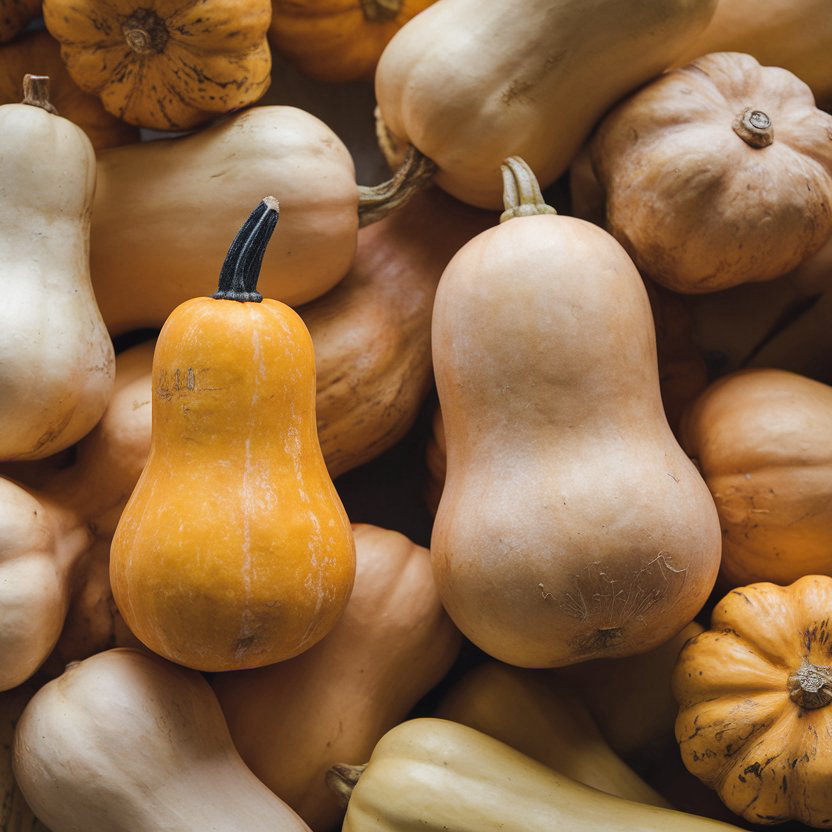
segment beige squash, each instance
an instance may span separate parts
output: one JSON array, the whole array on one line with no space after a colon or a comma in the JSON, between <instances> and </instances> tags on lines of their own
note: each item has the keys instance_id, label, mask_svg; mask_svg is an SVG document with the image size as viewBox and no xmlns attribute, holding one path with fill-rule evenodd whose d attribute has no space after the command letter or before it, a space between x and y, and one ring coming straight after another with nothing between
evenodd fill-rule
<instances>
[{"instance_id":1,"label":"beige squash","mask_svg":"<svg viewBox=\"0 0 832 832\"><path fill-rule=\"evenodd\" d=\"M222 713L209 685L201 675L139 651L125 648L106 651L69 667L63 675L43 687L28 704L16 728L14 742L14 772L24 796L38 817L54 832L175 832L240 832L301 832L309 828L246 768L232 744Z\"/></svg>"},{"instance_id":2,"label":"beige squash","mask_svg":"<svg viewBox=\"0 0 832 832\"><path fill-rule=\"evenodd\" d=\"M717 514L707 487L670 432L661 403L652 315L642 280L621 246L602 229L578 219L551 215L522 160L510 159L506 165L506 209L501 224L477 236L459 251L442 275L435 303L432 329L434 366L445 429L448 474L430 541L434 572L445 608L465 635L494 658L523 667L556 667L590 659L643 653L670 639L695 617L712 588L720 560L720 534Z\"/></svg>"},{"instance_id":3,"label":"beige squash","mask_svg":"<svg viewBox=\"0 0 832 832\"><path fill-rule=\"evenodd\" d=\"M494 209L500 206L499 163L508 155L521 155L545 186L565 171L594 124L613 103L669 66L706 25L716 8L716 0L596 0L578 3L567 0L504 0L488 4L477 0L443 0L420 13L393 37L382 55L376 71L376 94L383 123L398 141L410 143L438 165L437 183L451 194L471 204Z\"/></svg>"}]
</instances>

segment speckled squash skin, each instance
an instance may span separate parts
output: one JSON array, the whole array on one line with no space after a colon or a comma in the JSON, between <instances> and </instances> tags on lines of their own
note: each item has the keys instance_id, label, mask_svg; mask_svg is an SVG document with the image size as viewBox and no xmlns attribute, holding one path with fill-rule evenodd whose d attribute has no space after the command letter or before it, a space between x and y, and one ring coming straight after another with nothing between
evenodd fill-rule
<instances>
[{"instance_id":1,"label":"speckled squash skin","mask_svg":"<svg viewBox=\"0 0 832 832\"><path fill-rule=\"evenodd\" d=\"M271 60L266 34L272 12L269 0L130 0L47 0L42 8L46 27L62 46L62 56L73 79L84 90L99 96L106 110L131 124L161 130L190 128L256 101L269 87Z\"/></svg>"},{"instance_id":2,"label":"speckled squash skin","mask_svg":"<svg viewBox=\"0 0 832 832\"><path fill-rule=\"evenodd\" d=\"M317 437L315 417L315 367L312 340L301 318L287 305L258 296L252 282L233 292L223 281L229 261L249 266L263 256L264 239L244 236L251 227L255 235L276 204L270 197L271 207L261 216L262 202L233 243L221 275L219 297L191 299L174 310L157 339L152 372L152 438L147 464L117 526L111 548L110 575L114 598L129 629L150 649L185 666L207 671L246 669L285 660L311 647L331 630L349 598L355 574L355 550L350 524L327 471Z\"/></svg>"},{"instance_id":3,"label":"speckled squash skin","mask_svg":"<svg viewBox=\"0 0 832 832\"><path fill-rule=\"evenodd\" d=\"M362 79L371 80L378 60L386 45L399 29L413 17L432 4L436 0L272 0L273 10L269 36L279 55L292 63L307 75L320 80L338 82Z\"/></svg>"},{"instance_id":4,"label":"speckled squash skin","mask_svg":"<svg viewBox=\"0 0 832 832\"><path fill-rule=\"evenodd\" d=\"M41 6L41 0L0 0L0 43L10 39L23 30L28 22L40 14Z\"/></svg>"},{"instance_id":5,"label":"speckled squash skin","mask_svg":"<svg viewBox=\"0 0 832 832\"><path fill-rule=\"evenodd\" d=\"M673 676L673 687L680 709L676 724L676 735L685 767L716 791L728 808L753 823L772 824L794 819L818 828L832 828L832 755L828 738L832 735L832 642L830 624L832 605L832 577L809 575L786 587L761 582L730 591L714 610L710 629L694 639L682 650Z\"/></svg>"},{"instance_id":6,"label":"speckled squash skin","mask_svg":"<svg viewBox=\"0 0 832 832\"><path fill-rule=\"evenodd\" d=\"M785 370L751 369L724 376L705 390L687 413L682 425L682 445L697 462L716 503L723 535L723 555L719 577L725 589L757 581L787 584L807 574L832 573L832 387Z\"/></svg>"}]
</instances>

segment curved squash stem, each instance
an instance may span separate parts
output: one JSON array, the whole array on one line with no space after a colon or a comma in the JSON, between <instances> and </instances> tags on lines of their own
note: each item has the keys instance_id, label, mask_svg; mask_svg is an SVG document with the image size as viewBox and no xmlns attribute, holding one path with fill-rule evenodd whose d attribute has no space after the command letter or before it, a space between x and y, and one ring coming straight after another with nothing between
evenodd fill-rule
<instances>
[{"instance_id":1,"label":"curved squash stem","mask_svg":"<svg viewBox=\"0 0 832 832\"><path fill-rule=\"evenodd\" d=\"M256 289L265 250L279 219L279 203L273 196L266 196L248 218L232 242L220 272L218 290L212 297L216 299L234 300L240 302L262 302L262 296Z\"/></svg>"},{"instance_id":2,"label":"curved squash stem","mask_svg":"<svg viewBox=\"0 0 832 832\"><path fill-rule=\"evenodd\" d=\"M358 765L335 764L327 771L325 779L328 786L335 794L343 809L347 806L353 790L368 764Z\"/></svg>"},{"instance_id":3,"label":"curved squash stem","mask_svg":"<svg viewBox=\"0 0 832 832\"><path fill-rule=\"evenodd\" d=\"M56 116L58 112L50 100L50 81L49 76L44 76L29 74L25 74L23 80L23 90L24 96L21 103L39 107Z\"/></svg>"},{"instance_id":4,"label":"curved squash stem","mask_svg":"<svg viewBox=\"0 0 832 832\"><path fill-rule=\"evenodd\" d=\"M374 110L375 128L376 137L378 146L391 170L396 170L402 163L407 146L394 136L388 128L381 114L380 108L377 105Z\"/></svg>"},{"instance_id":5,"label":"curved squash stem","mask_svg":"<svg viewBox=\"0 0 832 832\"><path fill-rule=\"evenodd\" d=\"M556 210L545 202L535 175L527 163L520 156L513 156L504 160L501 169L503 180L503 198L505 210L500 217L500 224L512 218L519 217L550 214L557 214Z\"/></svg>"},{"instance_id":6,"label":"curved squash stem","mask_svg":"<svg viewBox=\"0 0 832 832\"><path fill-rule=\"evenodd\" d=\"M384 22L394 20L401 10L403 4L403 0L361 0L361 8L365 19L369 22Z\"/></svg>"},{"instance_id":7,"label":"curved squash stem","mask_svg":"<svg viewBox=\"0 0 832 832\"><path fill-rule=\"evenodd\" d=\"M376 186L358 186L359 194L359 228L381 220L393 211L406 203L418 192L428 186L436 171L436 164L419 152L415 147L409 146L402 164L392 178Z\"/></svg>"}]
</instances>

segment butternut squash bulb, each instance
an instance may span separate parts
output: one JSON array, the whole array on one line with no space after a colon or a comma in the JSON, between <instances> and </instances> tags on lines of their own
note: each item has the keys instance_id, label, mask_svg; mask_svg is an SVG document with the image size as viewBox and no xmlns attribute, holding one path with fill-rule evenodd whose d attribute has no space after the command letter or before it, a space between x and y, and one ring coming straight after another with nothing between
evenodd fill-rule
<instances>
[{"instance_id":1,"label":"butternut squash bulb","mask_svg":"<svg viewBox=\"0 0 832 832\"><path fill-rule=\"evenodd\" d=\"M602 0L577 4L568 0L509 0L484 4L478 0L442 0L418 15L391 40L381 57L376 72L376 93L382 122L398 141L410 143L438 165L437 184L459 199L479 207L497 208L501 206L500 163L508 154L524 157L545 187L565 171L598 118L618 99L665 69L705 27L716 7L716 0Z\"/></svg>"},{"instance_id":2,"label":"butternut squash bulb","mask_svg":"<svg viewBox=\"0 0 832 832\"><path fill-rule=\"evenodd\" d=\"M116 648L70 666L61 676L44 686L28 703L16 727L14 741L14 772L22 793L38 817L54 832L85 830L100 832L158 832L165 829L180 832L239 832L308 832L308 827L246 768L232 744L222 713L207 681L197 673L136 650Z\"/></svg>"},{"instance_id":3,"label":"butternut squash bulb","mask_svg":"<svg viewBox=\"0 0 832 832\"><path fill-rule=\"evenodd\" d=\"M686 49L678 64L683 65L705 54L724 51L742 52L752 55L763 65L780 67L789 71L809 85L820 106L827 110L832 103L832 20L826 0L767 0L763 7L751 0L720 0L715 14L708 26Z\"/></svg>"},{"instance_id":4,"label":"butternut squash bulb","mask_svg":"<svg viewBox=\"0 0 832 832\"><path fill-rule=\"evenodd\" d=\"M266 36L271 14L270 0L247 0L243 4L229 0L202 0L198 2L170 3L165 0L121 0L116 4L100 0L46 0L43 5L44 22L51 35L61 43L62 56L73 79L82 90L97 95L107 111L133 125L164 130L190 128L257 101L269 86L271 58Z\"/></svg>"},{"instance_id":5,"label":"butternut squash bulb","mask_svg":"<svg viewBox=\"0 0 832 832\"><path fill-rule=\"evenodd\" d=\"M280 57L289 61L307 75L324 81L339 82L372 78L378 60L388 42L401 27L436 0L272 0L273 11L269 34L270 39Z\"/></svg>"},{"instance_id":6,"label":"butternut squash bulb","mask_svg":"<svg viewBox=\"0 0 832 832\"><path fill-rule=\"evenodd\" d=\"M147 463L119 521L111 546L110 575L114 598L128 627L150 649L185 666L211 671L253 668L287 659L311 647L333 628L349 597L355 572L354 545L349 522L324 464L316 432L314 354L310 335L299 316L280 301L264 300L256 289L258 270L277 219L277 202L270 196L255 209L230 247L214 297L192 299L174 310L158 337L153 360L153 434Z\"/></svg>"},{"instance_id":7,"label":"butternut squash bulb","mask_svg":"<svg viewBox=\"0 0 832 832\"><path fill-rule=\"evenodd\" d=\"M786 587L761 582L730 591L714 609L710 630L696 637L683 649L673 676L674 692L679 704L676 733L685 767L716 792L728 808L755 824L772 824L794 819L818 828L832 827L832 794L829 789L830 749L827 738L832 731L832 670L830 663L829 611L832 606L832 577L809 575Z\"/></svg>"},{"instance_id":8,"label":"butternut squash bulb","mask_svg":"<svg viewBox=\"0 0 832 832\"><path fill-rule=\"evenodd\" d=\"M127 125L105 111L97 98L82 91L70 77L60 57L60 46L46 31L34 31L26 34L5 45L0 46L0 104L13 103L20 101L20 80L27 73L50 76L50 100L58 114L81 127L87 135L96 151L105 148L138 141L138 129Z\"/></svg>"},{"instance_id":9,"label":"butternut squash bulb","mask_svg":"<svg viewBox=\"0 0 832 832\"><path fill-rule=\"evenodd\" d=\"M432 577L429 552L398 533L373 526L354 526L357 564L355 586L344 613L332 632L313 648L294 659L254 670L215 675L212 681L237 749L255 774L302 817L315 830L332 830L343 816L343 808L324 781L328 768L342 759L366 759L383 734L406 717L409 711L449 670L459 651L461 638L441 606Z\"/></svg>"},{"instance_id":10,"label":"butternut squash bulb","mask_svg":"<svg viewBox=\"0 0 832 832\"><path fill-rule=\"evenodd\" d=\"M805 575L832 572L832 387L783 370L753 369L725 376L710 386L696 401L683 422L682 446L695 458L715 500L723 535L723 554L720 577L726 588L764 580L786 585Z\"/></svg>"},{"instance_id":11,"label":"butternut squash bulb","mask_svg":"<svg viewBox=\"0 0 832 832\"><path fill-rule=\"evenodd\" d=\"M465 635L494 658L523 667L558 667L597 657L614 657L646 652L674 636L697 614L713 586L721 554L717 513L707 487L670 432L661 403L652 315L642 280L621 246L601 228L574 218L557 216L544 204L530 170L513 157L505 163L506 207L501 224L478 235L458 252L442 275L434 307L432 334L434 368L445 427L447 478L433 529L431 550L435 577L445 608Z\"/></svg>"},{"instance_id":12,"label":"butternut squash bulb","mask_svg":"<svg viewBox=\"0 0 832 832\"><path fill-rule=\"evenodd\" d=\"M0 43L9 40L23 30L28 22L40 14L41 6L41 0L0 0Z\"/></svg>"},{"instance_id":13,"label":"butternut squash bulb","mask_svg":"<svg viewBox=\"0 0 832 832\"><path fill-rule=\"evenodd\" d=\"M366 767L334 767L333 780L340 780L346 792L353 788L342 832L401 832L415 828L427 832L551 832L555 830L614 830L618 832L665 832L670 829L686 832L727 832L737 827L663 808L644 805L608 795L570 779L479 731L447 720L415 719L396 726L379 741Z\"/></svg>"},{"instance_id":14,"label":"butternut squash bulb","mask_svg":"<svg viewBox=\"0 0 832 832\"><path fill-rule=\"evenodd\" d=\"M92 291L88 266L89 224L96 175L94 150L82 129L49 111L48 79L27 76L25 103L0 105L0 262L2 270L3 301L0 313L0 460L44 458L69 446L91 430L106 408L114 377L114 351Z\"/></svg>"},{"instance_id":15,"label":"butternut squash bulb","mask_svg":"<svg viewBox=\"0 0 832 832\"><path fill-rule=\"evenodd\" d=\"M769 280L785 274L822 247L832 232L832 116L817 109L810 89L791 73L776 67L762 67L750 54L714 53L665 74L618 105L601 123L592 142L593 167L606 194L606 226L623 245L643 273L675 291L691 293L711 292L746 282Z\"/></svg>"}]
</instances>

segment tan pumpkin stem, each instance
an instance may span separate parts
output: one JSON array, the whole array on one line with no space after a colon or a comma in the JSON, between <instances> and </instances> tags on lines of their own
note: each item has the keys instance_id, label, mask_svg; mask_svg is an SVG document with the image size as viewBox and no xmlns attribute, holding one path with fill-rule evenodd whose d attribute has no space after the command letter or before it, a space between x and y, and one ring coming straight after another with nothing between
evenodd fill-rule
<instances>
[{"instance_id":1,"label":"tan pumpkin stem","mask_svg":"<svg viewBox=\"0 0 832 832\"><path fill-rule=\"evenodd\" d=\"M326 773L326 783L335 794L342 808L347 806L353 790L368 764L359 765L335 764Z\"/></svg>"},{"instance_id":2,"label":"tan pumpkin stem","mask_svg":"<svg viewBox=\"0 0 832 832\"><path fill-rule=\"evenodd\" d=\"M804 709L815 709L823 707L832 702L832 667L814 665L804 656L800 667L788 677L787 685L791 700Z\"/></svg>"},{"instance_id":3,"label":"tan pumpkin stem","mask_svg":"<svg viewBox=\"0 0 832 832\"><path fill-rule=\"evenodd\" d=\"M385 158L392 171L400 166L408 145L404 144L391 133L383 119L380 112L380 108L377 105L374 112L375 122L375 129L378 146Z\"/></svg>"},{"instance_id":4,"label":"tan pumpkin stem","mask_svg":"<svg viewBox=\"0 0 832 832\"><path fill-rule=\"evenodd\" d=\"M361 6L365 19L370 22L384 22L392 20L398 15L401 10L403 4L403 0L361 0Z\"/></svg>"},{"instance_id":5,"label":"tan pumpkin stem","mask_svg":"<svg viewBox=\"0 0 832 832\"><path fill-rule=\"evenodd\" d=\"M501 169L503 177L503 198L505 210L500 217L500 224L512 218L558 213L553 207L546 204L534 173L526 162L518 156L513 156L504 160Z\"/></svg>"},{"instance_id":6,"label":"tan pumpkin stem","mask_svg":"<svg viewBox=\"0 0 832 832\"><path fill-rule=\"evenodd\" d=\"M407 202L418 192L428 186L436 171L436 164L419 152L415 147L409 146L402 163L392 178L376 186L358 186L359 194L359 226L362 227L377 222Z\"/></svg>"},{"instance_id":7,"label":"tan pumpkin stem","mask_svg":"<svg viewBox=\"0 0 832 832\"><path fill-rule=\"evenodd\" d=\"M23 90L24 96L22 102L24 104L40 107L50 113L58 115L58 111L50 101L50 81L49 76L44 76L25 74L23 80Z\"/></svg>"},{"instance_id":8,"label":"tan pumpkin stem","mask_svg":"<svg viewBox=\"0 0 832 832\"><path fill-rule=\"evenodd\" d=\"M771 119L765 112L751 108L747 109L737 117L732 126L735 133L744 141L751 146L757 148L762 148L772 144L774 135Z\"/></svg>"},{"instance_id":9,"label":"tan pumpkin stem","mask_svg":"<svg viewBox=\"0 0 832 832\"><path fill-rule=\"evenodd\" d=\"M141 55L147 55L158 54L164 51L169 37L169 33L164 20L151 9L139 9L123 21L122 31L126 41L133 51Z\"/></svg>"}]
</instances>

